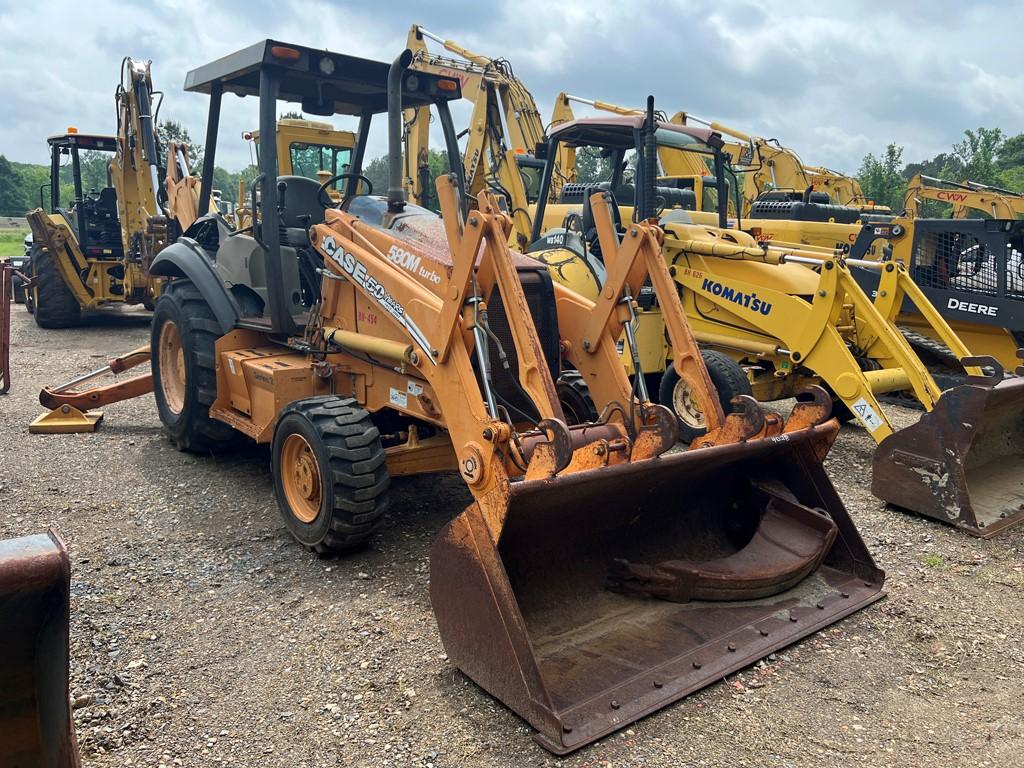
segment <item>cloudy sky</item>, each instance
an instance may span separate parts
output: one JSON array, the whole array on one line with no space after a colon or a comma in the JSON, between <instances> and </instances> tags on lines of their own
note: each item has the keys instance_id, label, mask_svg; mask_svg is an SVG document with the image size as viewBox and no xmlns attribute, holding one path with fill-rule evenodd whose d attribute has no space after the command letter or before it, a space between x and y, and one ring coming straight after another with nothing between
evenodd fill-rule
<instances>
[{"instance_id":1,"label":"cloudy sky","mask_svg":"<svg viewBox=\"0 0 1024 768\"><path fill-rule=\"evenodd\" d=\"M905 160L919 160L948 149L966 127L998 126L1011 135L1024 131L1024 78L1016 66L1024 2L963 3L940 0L882 4L847 0L843 4L795 1L775 4L742 0L633 2L605 0L522 0L515 2L359 2L315 0L162 0L158 3L121 3L110 0L28 2L0 0L0 81L5 104L0 121L0 153L22 162L46 162L45 137L75 124L81 131L114 132L114 95L123 56L153 60L154 85L167 93L160 116L182 121L197 140L205 132L205 98L181 92L186 71L265 37L390 61L400 51L413 21L486 56L508 58L547 116L558 91L629 105L641 105L649 92L667 113L682 109L766 137L777 137L809 163L855 172L864 153L881 151L890 140L905 146ZM250 160L240 132L255 126L256 100L227 97L218 147L218 164L236 170Z\"/></svg>"}]
</instances>

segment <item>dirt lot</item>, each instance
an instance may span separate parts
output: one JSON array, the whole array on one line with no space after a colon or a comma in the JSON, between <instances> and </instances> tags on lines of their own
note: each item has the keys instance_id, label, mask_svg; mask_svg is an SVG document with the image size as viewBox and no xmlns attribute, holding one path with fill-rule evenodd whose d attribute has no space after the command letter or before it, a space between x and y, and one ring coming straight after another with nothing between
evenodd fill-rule
<instances>
[{"instance_id":1,"label":"dirt lot","mask_svg":"<svg viewBox=\"0 0 1024 768\"><path fill-rule=\"evenodd\" d=\"M257 448L225 458L180 454L164 440L151 397L110 407L102 430L92 435L29 436L39 386L69 378L147 340L148 316L140 311L115 314L77 331L40 331L20 306L14 312L14 392L0 399L0 537L23 535L54 526L68 542L72 559L72 691L78 737L88 766L599 766L1023 766L1024 751L1024 528L983 542L936 523L885 510L868 492L872 443L860 428L844 429L828 463L831 475L872 552L888 574L888 599L797 645L561 761L535 746L524 723L460 675L445 659L428 604L428 552L433 535L469 498L457 478L396 481L390 518L371 548L343 559L315 559L290 540L273 502L267 450Z\"/></svg>"}]
</instances>

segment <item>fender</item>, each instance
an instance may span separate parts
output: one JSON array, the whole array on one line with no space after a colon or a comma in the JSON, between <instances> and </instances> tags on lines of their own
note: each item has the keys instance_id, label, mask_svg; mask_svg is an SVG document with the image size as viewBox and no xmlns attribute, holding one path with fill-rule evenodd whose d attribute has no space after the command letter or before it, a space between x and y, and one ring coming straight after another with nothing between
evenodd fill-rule
<instances>
[{"instance_id":1,"label":"fender","mask_svg":"<svg viewBox=\"0 0 1024 768\"><path fill-rule=\"evenodd\" d=\"M213 311L220 327L222 334L226 334L235 328L241 315L240 309L236 301L215 271L212 261L201 246L193 239L181 236L176 242L166 247L155 257L150 269L150 274L163 277L181 277L189 279L198 289Z\"/></svg>"}]
</instances>

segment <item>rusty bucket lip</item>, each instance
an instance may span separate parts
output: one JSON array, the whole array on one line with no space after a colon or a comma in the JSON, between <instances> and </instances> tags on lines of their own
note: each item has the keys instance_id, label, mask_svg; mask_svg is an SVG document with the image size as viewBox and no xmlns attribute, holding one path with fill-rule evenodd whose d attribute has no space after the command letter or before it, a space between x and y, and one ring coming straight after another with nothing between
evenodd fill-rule
<instances>
[{"instance_id":1,"label":"rusty bucket lip","mask_svg":"<svg viewBox=\"0 0 1024 768\"><path fill-rule=\"evenodd\" d=\"M46 533L32 534L12 539L0 540L0 583L17 583L22 590L41 589L52 589L55 580L65 585L70 579L70 561L65 543L53 529L48 529Z\"/></svg>"},{"instance_id":2,"label":"rusty bucket lip","mask_svg":"<svg viewBox=\"0 0 1024 768\"><path fill-rule=\"evenodd\" d=\"M526 494L548 488L554 483L566 488L593 483L596 479L613 473L619 477L634 475L649 477L652 472L662 473L676 471L677 468L695 464L706 463L708 459L733 457L737 459L746 459L784 450L786 446L796 446L816 440L826 441L831 444L833 428L828 421L823 424L792 432L759 439L663 454L654 458L595 468L549 478L533 480L517 480L510 483L512 495Z\"/></svg>"},{"instance_id":3,"label":"rusty bucket lip","mask_svg":"<svg viewBox=\"0 0 1024 768\"><path fill-rule=\"evenodd\" d=\"M770 654L792 645L886 597L884 571L878 570L876 581L868 582L851 575L837 584L832 597L837 605L831 610L810 606L791 609L788 617L771 617L753 622L654 669L645 670L634 678L555 715L561 726L558 733L536 732L533 739L551 753L563 756L582 748L723 679L727 675L749 666ZM574 722L571 718L574 713L589 715ZM668 668L683 668L684 674L668 672ZM608 703L614 699L619 706L612 710Z\"/></svg>"},{"instance_id":4,"label":"rusty bucket lip","mask_svg":"<svg viewBox=\"0 0 1024 768\"><path fill-rule=\"evenodd\" d=\"M885 597L885 572L871 562L869 577L836 570L829 566L821 566L815 571L828 570L830 590L823 600L824 607L801 605L776 608L747 623L597 694L561 710L549 710L551 720L528 720L537 731L533 740L555 755L566 755L619 730L763 658L810 635ZM830 446L835 432L832 422L772 437L675 453L610 467L603 467L548 479L512 482L510 495L522 497L539 492L549 492L553 484L566 491L606 479L613 473L619 482L635 477L649 482L661 482L709 462L720 466L774 456L819 442ZM515 705L502 699L503 704L513 710ZM737 651L726 648L731 643Z\"/></svg>"}]
</instances>

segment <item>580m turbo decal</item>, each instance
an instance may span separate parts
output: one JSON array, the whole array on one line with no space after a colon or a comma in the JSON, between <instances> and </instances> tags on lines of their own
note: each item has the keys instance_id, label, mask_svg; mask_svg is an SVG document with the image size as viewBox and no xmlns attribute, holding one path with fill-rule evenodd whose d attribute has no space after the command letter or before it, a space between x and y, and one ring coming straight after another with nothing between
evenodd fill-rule
<instances>
[{"instance_id":1,"label":"580m turbo decal","mask_svg":"<svg viewBox=\"0 0 1024 768\"><path fill-rule=\"evenodd\" d=\"M437 364L431 352L432 348L425 336L399 302L389 294L383 285L369 273L366 267L357 257L341 248L332 236L328 235L322 242L323 249L344 271L351 279L359 285L391 316L407 331L431 363Z\"/></svg>"}]
</instances>

